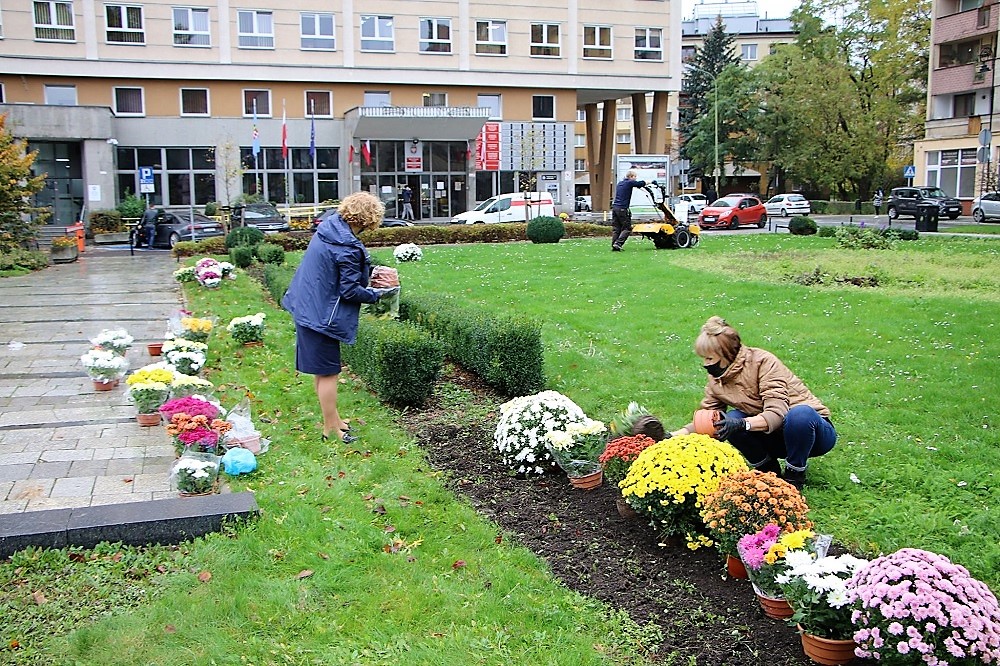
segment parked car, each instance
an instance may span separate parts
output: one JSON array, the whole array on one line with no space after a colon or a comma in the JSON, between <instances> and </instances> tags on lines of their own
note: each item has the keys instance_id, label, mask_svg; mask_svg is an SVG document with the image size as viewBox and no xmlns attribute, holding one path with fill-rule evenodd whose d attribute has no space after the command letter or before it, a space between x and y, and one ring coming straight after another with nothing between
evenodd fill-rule
<instances>
[{"instance_id":1,"label":"parked car","mask_svg":"<svg viewBox=\"0 0 1000 666\"><path fill-rule=\"evenodd\" d=\"M575 203L575 212L592 212L592 203L591 196L587 195L576 196Z\"/></svg>"},{"instance_id":2,"label":"parked car","mask_svg":"<svg viewBox=\"0 0 1000 666\"><path fill-rule=\"evenodd\" d=\"M286 232L290 229L289 222L277 209L272 203L250 203L248 204L239 204L233 209L232 218L232 226L250 226L255 227L266 233Z\"/></svg>"},{"instance_id":3,"label":"parked car","mask_svg":"<svg viewBox=\"0 0 1000 666\"><path fill-rule=\"evenodd\" d=\"M396 218L384 217L379 228L405 227L410 226L415 226L412 222ZM335 207L326 209L320 212L312 221L312 230L314 231L318 228L319 224L333 214L337 210Z\"/></svg>"},{"instance_id":4,"label":"parked car","mask_svg":"<svg viewBox=\"0 0 1000 666\"><path fill-rule=\"evenodd\" d=\"M702 228L725 228L736 229L741 226L755 225L762 229L767 223L767 211L765 207L757 197L746 195L727 195L717 200L702 210L697 221Z\"/></svg>"},{"instance_id":5,"label":"parked car","mask_svg":"<svg viewBox=\"0 0 1000 666\"><path fill-rule=\"evenodd\" d=\"M773 216L788 217L793 214L809 215L811 211L811 206L809 201L801 194L792 193L790 194L780 194L773 197L765 203L765 207L769 215Z\"/></svg>"},{"instance_id":6,"label":"parked car","mask_svg":"<svg viewBox=\"0 0 1000 666\"><path fill-rule=\"evenodd\" d=\"M890 220L906 215L916 218L918 211L918 205L922 203L933 203L938 205L940 217L947 217L953 220L960 216L962 209L960 200L949 196L938 187L919 186L921 187L900 187L892 189L887 204L887 213Z\"/></svg>"},{"instance_id":7,"label":"parked car","mask_svg":"<svg viewBox=\"0 0 1000 666\"><path fill-rule=\"evenodd\" d=\"M1000 192L993 191L984 194L974 199L972 207L972 217L977 224L1000 219Z\"/></svg>"},{"instance_id":8,"label":"parked car","mask_svg":"<svg viewBox=\"0 0 1000 666\"><path fill-rule=\"evenodd\" d=\"M708 204L707 198L704 194L696 193L691 194L682 194L677 196L676 200L680 202L684 202L688 203L688 210L699 214Z\"/></svg>"},{"instance_id":9,"label":"parked car","mask_svg":"<svg viewBox=\"0 0 1000 666\"><path fill-rule=\"evenodd\" d=\"M220 223L202 214L189 211L181 211L177 212L165 211L158 218L152 247L164 247L173 248L179 241L189 241L221 236L225 233ZM138 241L143 236L135 237L136 230L132 229L133 243L137 248L142 244Z\"/></svg>"}]
</instances>

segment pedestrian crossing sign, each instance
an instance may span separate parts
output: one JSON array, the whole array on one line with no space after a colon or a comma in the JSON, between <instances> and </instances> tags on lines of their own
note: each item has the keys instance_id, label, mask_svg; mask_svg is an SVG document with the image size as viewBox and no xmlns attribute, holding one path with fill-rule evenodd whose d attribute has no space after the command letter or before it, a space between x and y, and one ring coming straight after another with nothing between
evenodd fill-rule
<instances>
[{"instance_id":1,"label":"pedestrian crossing sign","mask_svg":"<svg viewBox=\"0 0 1000 666\"><path fill-rule=\"evenodd\" d=\"M904 168L904 178L913 178L916 176L915 165L909 165Z\"/></svg>"}]
</instances>

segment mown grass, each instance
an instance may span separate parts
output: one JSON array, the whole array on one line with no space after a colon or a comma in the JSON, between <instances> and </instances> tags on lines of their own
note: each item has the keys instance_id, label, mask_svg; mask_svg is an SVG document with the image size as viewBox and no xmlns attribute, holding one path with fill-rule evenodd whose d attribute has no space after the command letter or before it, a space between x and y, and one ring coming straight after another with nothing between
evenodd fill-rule
<instances>
[{"instance_id":1,"label":"mown grass","mask_svg":"<svg viewBox=\"0 0 1000 666\"><path fill-rule=\"evenodd\" d=\"M984 224L977 224L963 225L951 227L941 230L953 233L987 234L1000 234L1000 225L993 224L992 226L988 223Z\"/></svg>"}]
</instances>

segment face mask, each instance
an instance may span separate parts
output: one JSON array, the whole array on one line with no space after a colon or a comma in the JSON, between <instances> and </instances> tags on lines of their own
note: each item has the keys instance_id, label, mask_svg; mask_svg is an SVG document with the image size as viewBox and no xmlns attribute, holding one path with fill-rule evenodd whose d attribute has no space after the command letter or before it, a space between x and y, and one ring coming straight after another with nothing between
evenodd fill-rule
<instances>
[{"instance_id":1,"label":"face mask","mask_svg":"<svg viewBox=\"0 0 1000 666\"><path fill-rule=\"evenodd\" d=\"M725 368L722 368L719 362L717 362L709 365L703 366L707 373L711 376L715 378L720 378L725 371Z\"/></svg>"}]
</instances>

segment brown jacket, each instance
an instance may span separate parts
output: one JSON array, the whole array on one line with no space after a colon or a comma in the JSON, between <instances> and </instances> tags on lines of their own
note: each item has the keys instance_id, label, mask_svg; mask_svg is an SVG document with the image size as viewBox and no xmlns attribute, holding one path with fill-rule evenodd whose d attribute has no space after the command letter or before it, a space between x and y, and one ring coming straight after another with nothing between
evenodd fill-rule
<instances>
[{"instance_id":1,"label":"brown jacket","mask_svg":"<svg viewBox=\"0 0 1000 666\"><path fill-rule=\"evenodd\" d=\"M762 415L768 424L767 433L773 432L782 426L785 415L791 407L801 404L812 406L822 417L829 419L832 413L809 390L802 381L783 364L774 354L762 349L742 346L736 357L719 378L709 377L699 409L724 410L728 407L736 408L749 416ZM686 426L689 432L694 432L693 423Z\"/></svg>"}]
</instances>

